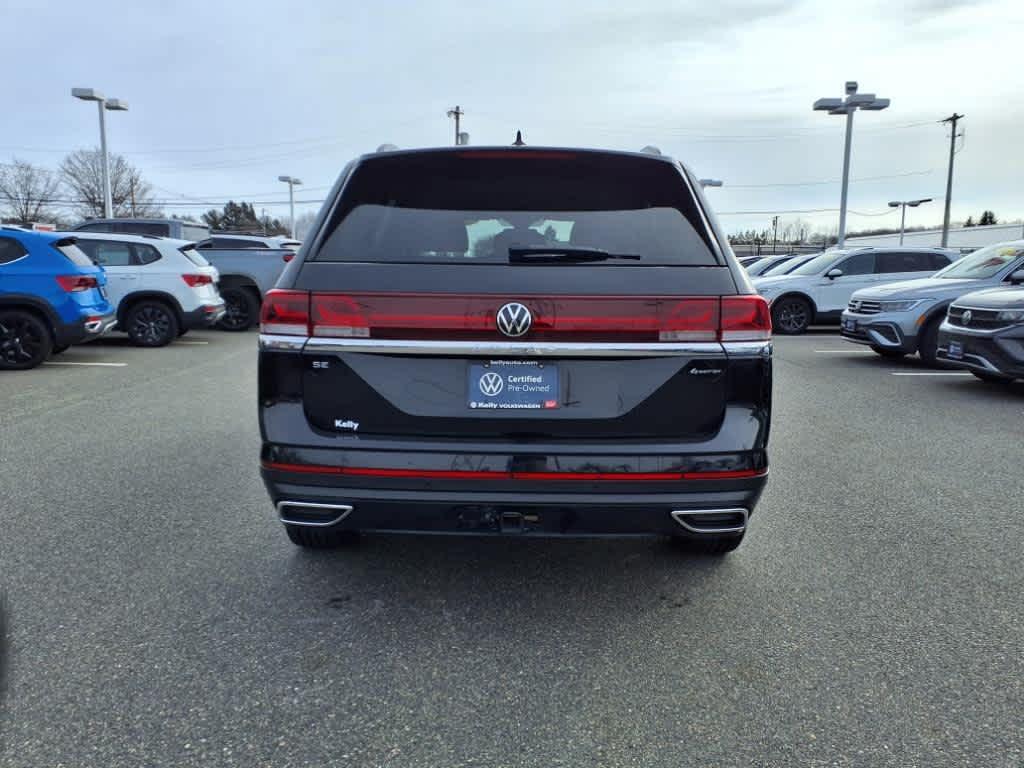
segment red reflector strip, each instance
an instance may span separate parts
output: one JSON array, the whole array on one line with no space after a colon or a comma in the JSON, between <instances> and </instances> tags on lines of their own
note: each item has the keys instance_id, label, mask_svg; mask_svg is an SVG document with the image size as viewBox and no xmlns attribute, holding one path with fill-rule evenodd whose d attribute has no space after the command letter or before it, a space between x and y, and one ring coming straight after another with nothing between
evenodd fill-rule
<instances>
[{"instance_id":1,"label":"red reflector strip","mask_svg":"<svg viewBox=\"0 0 1024 768\"><path fill-rule=\"evenodd\" d=\"M270 470L311 474L418 479L476 479L499 480L627 481L643 481L648 482L682 480L710 480L751 478L765 476L768 470L749 470L682 472L613 472L609 473L593 472L538 472L451 470L420 470L389 468L348 467L271 462L261 462L262 468Z\"/></svg>"}]
</instances>

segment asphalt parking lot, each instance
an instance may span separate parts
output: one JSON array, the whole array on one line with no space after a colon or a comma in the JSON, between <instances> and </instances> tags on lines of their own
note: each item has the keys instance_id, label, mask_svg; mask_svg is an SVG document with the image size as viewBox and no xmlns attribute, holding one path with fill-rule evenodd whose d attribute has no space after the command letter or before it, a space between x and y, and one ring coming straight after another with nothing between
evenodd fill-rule
<instances>
[{"instance_id":1,"label":"asphalt parking lot","mask_svg":"<svg viewBox=\"0 0 1024 768\"><path fill-rule=\"evenodd\" d=\"M744 546L722 561L691 558L658 541L563 541L374 537L352 552L308 553L291 546L277 524L258 477L255 394L256 334L195 333L167 349L136 349L117 339L71 350L38 370L0 376L0 508L4 520L0 582L10 605L12 651L0 765L9 766L841 766L1020 766L1024 760L1024 617L1022 482L1024 386L1009 390L983 385L968 374L882 360L827 333L777 340L771 480Z\"/></svg>"}]
</instances>

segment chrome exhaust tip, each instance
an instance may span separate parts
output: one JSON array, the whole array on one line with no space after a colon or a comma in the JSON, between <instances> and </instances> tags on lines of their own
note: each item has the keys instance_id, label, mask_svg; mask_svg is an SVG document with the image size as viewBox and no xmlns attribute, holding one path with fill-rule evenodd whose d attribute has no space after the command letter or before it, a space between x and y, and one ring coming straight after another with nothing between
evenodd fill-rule
<instances>
[{"instance_id":1,"label":"chrome exhaust tip","mask_svg":"<svg viewBox=\"0 0 1024 768\"><path fill-rule=\"evenodd\" d=\"M749 511L744 508L729 508L725 509L677 510L670 513L673 519L687 531L697 534L711 534L742 533L746 529L749 515Z\"/></svg>"},{"instance_id":2,"label":"chrome exhaust tip","mask_svg":"<svg viewBox=\"0 0 1024 768\"><path fill-rule=\"evenodd\" d=\"M317 527L325 527L334 525L345 519L355 509L350 505L306 502L298 501L281 501L275 504L279 519L284 524Z\"/></svg>"}]
</instances>

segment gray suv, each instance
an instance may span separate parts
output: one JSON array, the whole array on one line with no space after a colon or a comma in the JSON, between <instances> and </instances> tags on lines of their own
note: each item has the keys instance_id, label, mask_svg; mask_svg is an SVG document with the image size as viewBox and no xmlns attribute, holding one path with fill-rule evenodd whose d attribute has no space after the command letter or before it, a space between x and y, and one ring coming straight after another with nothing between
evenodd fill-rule
<instances>
[{"instance_id":1,"label":"gray suv","mask_svg":"<svg viewBox=\"0 0 1024 768\"><path fill-rule=\"evenodd\" d=\"M1008 283L1009 275L1024 266L1024 239L992 245L976 251L941 270L931 277L867 287L854 292L841 318L841 334L849 341L867 345L878 354L887 357L900 357L917 352L925 362L933 365L936 361L939 328L951 303L963 294Z\"/></svg>"}]
</instances>

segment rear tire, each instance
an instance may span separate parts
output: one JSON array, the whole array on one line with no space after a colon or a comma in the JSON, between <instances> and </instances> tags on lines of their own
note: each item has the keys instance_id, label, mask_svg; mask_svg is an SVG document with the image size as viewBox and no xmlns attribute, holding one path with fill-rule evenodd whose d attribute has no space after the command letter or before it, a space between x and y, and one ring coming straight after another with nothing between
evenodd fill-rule
<instances>
[{"instance_id":1,"label":"rear tire","mask_svg":"<svg viewBox=\"0 0 1024 768\"><path fill-rule=\"evenodd\" d=\"M357 531L332 528L322 528L284 524L286 532L292 543L300 547L310 549L331 549L354 546L359 540L359 535Z\"/></svg>"},{"instance_id":2,"label":"rear tire","mask_svg":"<svg viewBox=\"0 0 1024 768\"><path fill-rule=\"evenodd\" d=\"M918 354L922 361L928 365L934 367L938 367L940 362L937 356L939 327L942 321L942 317L937 317L926 324L919 337L918 350Z\"/></svg>"},{"instance_id":3,"label":"rear tire","mask_svg":"<svg viewBox=\"0 0 1024 768\"><path fill-rule=\"evenodd\" d=\"M248 287L235 287L220 290L226 305L226 313L217 324L218 329L235 332L246 331L258 321L260 308L260 300L256 291Z\"/></svg>"},{"instance_id":4,"label":"rear tire","mask_svg":"<svg viewBox=\"0 0 1024 768\"><path fill-rule=\"evenodd\" d=\"M888 349L871 345L871 350L883 358L892 359L900 359L906 356L906 353L898 350Z\"/></svg>"},{"instance_id":5,"label":"rear tire","mask_svg":"<svg viewBox=\"0 0 1024 768\"><path fill-rule=\"evenodd\" d=\"M48 326L40 317L31 312L18 309L0 310L0 370L26 370L39 366L50 356L53 346L53 340Z\"/></svg>"},{"instance_id":6,"label":"rear tire","mask_svg":"<svg viewBox=\"0 0 1024 768\"><path fill-rule=\"evenodd\" d=\"M743 541L744 533L737 534L710 535L694 538L675 537L672 542L688 553L698 555L719 557L734 551Z\"/></svg>"},{"instance_id":7,"label":"rear tire","mask_svg":"<svg viewBox=\"0 0 1024 768\"><path fill-rule=\"evenodd\" d=\"M813 309L808 301L797 296L784 297L772 306L772 314L773 330L779 334L788 335L798 335L806 332L811 323L813 315Z\"/></svg>"},{"instance_id":8,"label":"rear tire","mask_svg":"<svg viewBox=\"0 0 1024 768\"><path fill-rule=\"evenodd\" d=\"M133 344L144 347L160 347L165 346L178 337L179 325L174 310L168 305L161 301L148 300L139 302L130 308L126 315L125 328Z\"/></svg>"}]
</instances>

